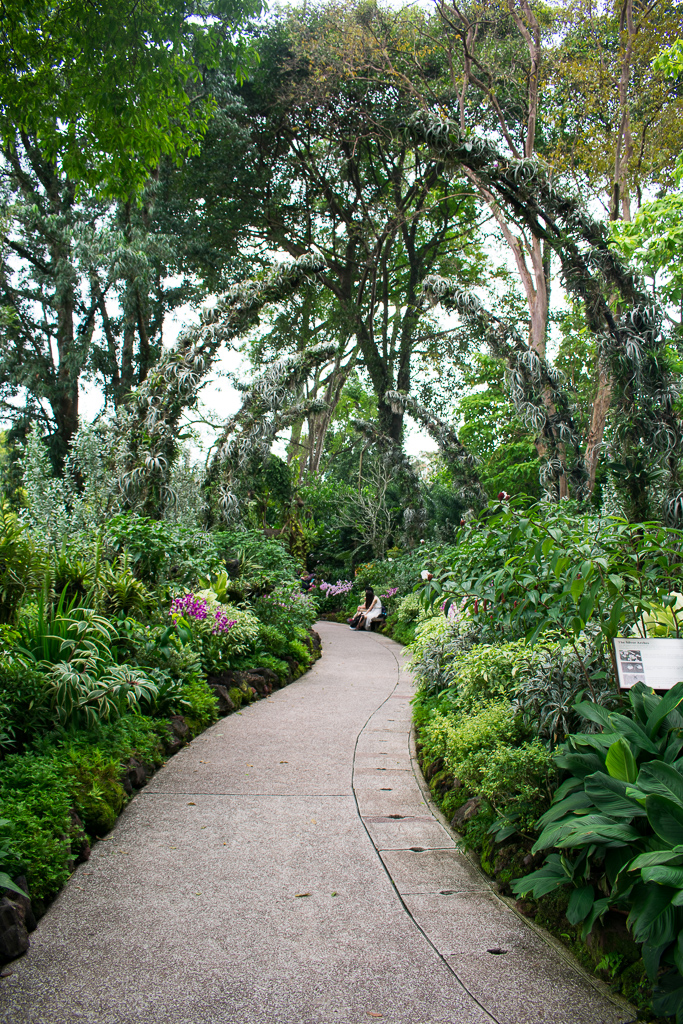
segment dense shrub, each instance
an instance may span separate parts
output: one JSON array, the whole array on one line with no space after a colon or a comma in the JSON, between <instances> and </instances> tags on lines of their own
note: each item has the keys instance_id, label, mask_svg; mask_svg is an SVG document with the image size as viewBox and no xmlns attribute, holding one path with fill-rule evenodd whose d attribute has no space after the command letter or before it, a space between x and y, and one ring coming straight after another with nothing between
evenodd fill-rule
<instances>
[{"instance_id":1,"label":"dense shrub","mask_svg":"<svg viewBox=\"0 0 683 1024\"><path fill-rule=\"evenodd\" d=\"M429 759L443 758L445 767L472 792L476 792L492 751L501 746L507 747L522 739L523 728L519 718L514 716L510 704L505 701L483 703L477 712L469 716L457 719L442 710L435 710L424 724L420 736L426 755Z\"/></svg>"},{"instance_id":2,"label":"dense shrub","mask_svg":"<svg viewBox=\"0 0 683 1024\"><path fill-rule=\"evenodd\" d=\"M105 533L105 544L116 556L127 551L138 578L153 584L170 581L182 584L193 584L199 576L207 576L221 571L224 566L224 559L210 534L199 529L193 530L129 513L121 513L114 516L108 521Z\"/></svg>"}]
</instances>

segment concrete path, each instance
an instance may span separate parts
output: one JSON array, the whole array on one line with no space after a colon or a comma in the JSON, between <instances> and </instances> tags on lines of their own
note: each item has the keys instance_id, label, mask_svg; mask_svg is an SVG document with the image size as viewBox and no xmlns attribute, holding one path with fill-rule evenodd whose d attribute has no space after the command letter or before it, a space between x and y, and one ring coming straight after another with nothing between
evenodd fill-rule
<instances>
[{"instance_id":1,"label":"concrete path","mask_svg":"<svg viewBox=\"0 0 683 1024\"><path fill-rule=\"evenodd\" d=\"M634 1016L605 996L501 902L456 848L452 836L432 814L414 775L410 755L410 679L402 669L401 648L379 635L353 633L341 625L321 623L324 656L302 680L212 727L175 757L128 806L108 840L98 844L33 933L31 949L0 987L0 1021L15 1024L365 1024L374 1019L396 1024L623 1024Z\"/></svg>"}]
</instances>

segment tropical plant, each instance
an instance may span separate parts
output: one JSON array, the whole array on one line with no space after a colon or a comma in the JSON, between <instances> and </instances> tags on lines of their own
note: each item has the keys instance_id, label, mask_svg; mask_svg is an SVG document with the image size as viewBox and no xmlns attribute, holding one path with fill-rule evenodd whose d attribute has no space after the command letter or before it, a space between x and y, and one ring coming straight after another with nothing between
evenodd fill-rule
<instances>
[{"instance_id":1,"label":"tropical plant","mask_svg":"<svg viewBox=\"0 0 683 1024\"><path fill-rule=\"evenodd\" d=\"M190 644L199 654L203 671L207 673L214 673L231 669L236 659L251 652L259 641L259 619L251 612L240 609L235 606L221 604L215 598L207 600L203 595L188 594L173 600L170 612L173 621L159 641L161 647L168 642L174 631L183 643Z\"/></svg>"},{"instance_id":2,"label":"tropical plant","mask_svg":"<svg viewBox=\"0 0 683 1024\"><path fill-rule=\"evenodd\" d=\"M131 556L129 551L125 550L114 563L104 563L99 572L96 585L95 599L99 607L106 614L125 615L148 612L154 603L154 596L141 580L134 575L131 566Z\"/></svg>"},{"instance_id":3,"label":"tropical plant","mask_svg":"<svg viewBox=\"0 0 683 1024\"><path fill-rule=\"evenodd\" d=\"M5 818L0 818L0 832L5 832L6 834L0 837L0 867L3 868L9 861L15 859L15 855L12 850L7 832L11 832L11 821ZM27 895L25 891L16 884L5 870L0 870L0 889L8 890L23 896Z\"/></svg>"},{"instance_id":4,"label":"tropical plant","mask_svg":"<svg viewBox=\"0 0 683 1024\"><path fill-rule=\"evenodd\" d=\"M530 651L519 674L513 705L539 736L554 746L573 730L579 729L581 720L574 707L581 700L590 686L594 701L605 707L615 708L618 698L608 678L608 667L603 650L585 639L578 638L576 652L572 647L549 643L552 637L547 637Z\"/></svg>"},{"instance_id":5,"label":"tropical plant","mask_svg":"<svg viewBox=\"0 0 683 1024\"><path fill-rule=\"evenodd\" d=\"M582 923L584 939L610 907L628 911L628 923L637 942L642 943L643 960L654 989L653 1012L683 1020L683 816L683 717L678 710L683 700L683 681L661 697L638 682L629 692L630 716L585 701L576 706L577 713L600 728L600 732L572 734L555 759L556 765L571 775L556 791L551 808L538 820L542 831L532 851L554 849L540 869L513 883L513 892L539 897L565 885L572 888L566 916L572 925Z\"/></svg>"},{"instance_id":6,"label":"tropical plant","mask_svg":"<svg viewBox=\"0 0 683 1024\"><path fill-rule=\"evenodd\" d=\"M481 624L500 637L524 636L532 645L542 634L551 632L556 640L571 646L580 660L578 640L588 632L608 658L612 639L626 631L647 635L646 614L663 605L673 603L669 595L676 589L680 573L683 532L655 523L633 524L612 517L576 515L573 508L544 503L532 505L521 499L492 504L483 514L462 527L453 565L437 567L423 587L423 600L428 604L446 601L446 606L463 600L473 623ZM600 667L590 675L586 669L587 685L605 675Z\"/></svg>"},{"instance_id":7,"label":"tropical plant","mask_svg":"<svg viewBox=\"0 0 683 1024\"><path fill-rule=\"evenodd\" d=\"M44 587L34 608L29 609L18 625L19 641L19 650L36 662L50 665L55 663L72 661L75 657L84 656L96 659L105 664L111 663L116 657L116 642L119 638L118 631L110 620L90 608L79 605L75 596L67 605L66 592L62 593L56 604L50 600Z\"/></svg>"},{"instance_id":8,"label":"tropical plant","mask_svg":"<svg viewBox=\"0 0 683 1024\"><path fill-rule=\"evenodd\" d=\"M72 657L68 662L59 662L52 666L47 675L47 683L52 705L59 722L65 725L83 723L88 726L118 717L126 711L139 713L143 705L152 708L158 689L143 670L125 665L113 665L103 666L98 658L91 656Z\"/></svg>"},{"instance_id":9,"label":"tropical plant","mask_svg":"<svg viewBox=\"0 0 683 1024\"><path fill-rule=\"evenodd\" d=\"M44 557L40 552L29 533L16 514L3 504L0 510L0 622L12 622L21 602L26 595L35 592L41 586L44 567Z\"/></svg>"}]
</instances>

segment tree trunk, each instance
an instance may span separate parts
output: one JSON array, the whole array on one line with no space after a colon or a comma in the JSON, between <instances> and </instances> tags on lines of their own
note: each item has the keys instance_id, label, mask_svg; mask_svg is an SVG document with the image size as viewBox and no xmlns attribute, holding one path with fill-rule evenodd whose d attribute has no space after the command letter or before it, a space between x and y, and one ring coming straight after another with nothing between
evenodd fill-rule
<instances>
[{"instance_id":1,"label":"tree trunk","mask_svg":"<svg viewBox=\"0 0 683 1024\"><path fill-rule=\"evenodd\" d=\"M589 481L588 485L591 493L595 486L596 474L601 445L603 440L605 427L611 399L611 382L608 374L604 367L599 367L599 381L593 404L590 427L587 438L585 460Z\"/></svg>"},{"instance_id":2,"label":"tree trunk","mask_svg":"<svg viewBox=\"0 0 683 1024\"><path fill-rule=\"evenodd\" d=\"M56 472L61 474L68 451L69 444L78 429L79 421L78 408L79 404L78 369L74 367L74 294L70 284L61 295L57 293L56 298L58 305L57 340L58 358L59 362L57 374L58 388L56 399L52 405L57 431L51 447L53 464Z\"/></svg>"}]
</instances>

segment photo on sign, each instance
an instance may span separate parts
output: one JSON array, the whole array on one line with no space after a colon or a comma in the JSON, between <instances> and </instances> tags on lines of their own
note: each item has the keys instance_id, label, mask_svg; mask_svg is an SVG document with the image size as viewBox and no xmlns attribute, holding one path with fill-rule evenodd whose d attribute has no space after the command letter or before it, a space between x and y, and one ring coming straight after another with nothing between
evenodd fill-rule
<instances>
[{"instance_id":1,"label":"photo on sign","mask_svg":"<svg viewBox=\"0 0 683 1024\"><path fill-rule=\"evenodd\" d=\"M645 675L642 655L640 649L623 649L619 651L621 674L624 680L624 685L629 686L639 682L645 683Z\"/></svg>"}]
</instances>

